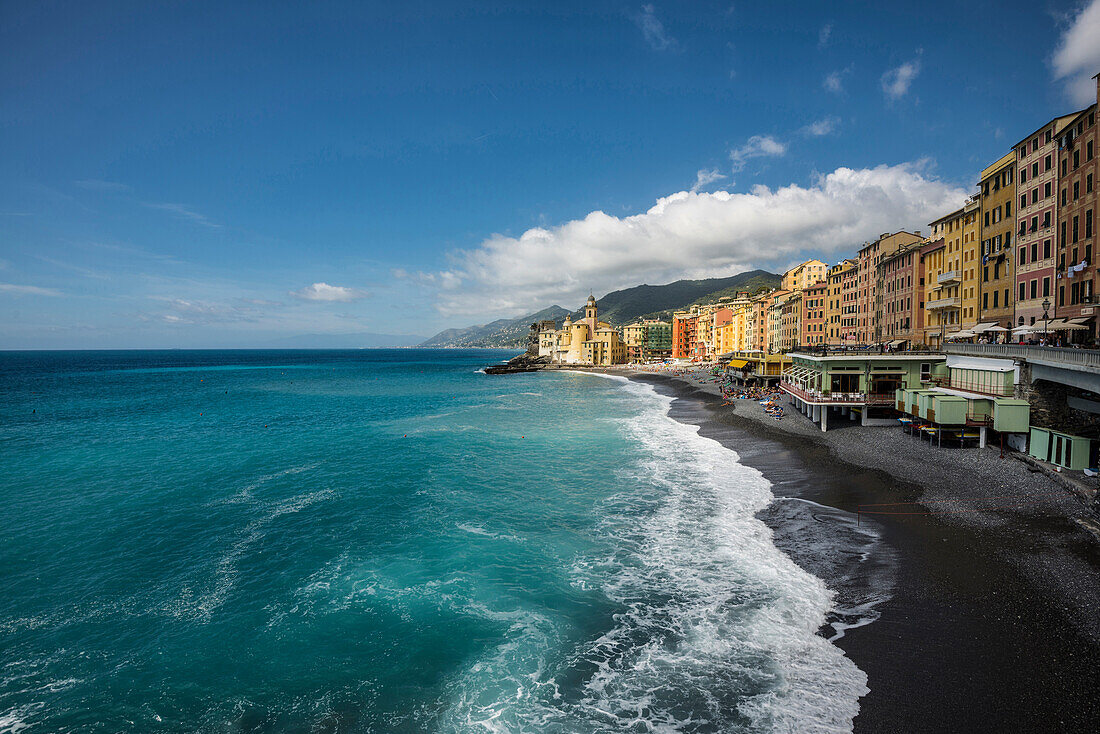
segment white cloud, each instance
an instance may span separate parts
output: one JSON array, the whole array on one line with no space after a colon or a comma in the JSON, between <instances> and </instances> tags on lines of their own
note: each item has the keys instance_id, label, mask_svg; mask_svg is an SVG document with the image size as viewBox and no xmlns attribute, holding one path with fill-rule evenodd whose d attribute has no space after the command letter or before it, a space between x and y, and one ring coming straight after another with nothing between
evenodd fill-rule
<instances>
[{"instance_id":1,"label":"white cloud","mask_svg":"<svg viewBox=\"0 0 1100 734\"><path fill-rule=\"evenodd\" d=\"M812 137L819 137L827 135L834 132L839 122L837 117L830 116L814 122L802 128L800 132L805 135Z\"/></svg>"},{"instance_id":2,"label":"white cloud","mask_svg":"<svg viewBox=\"0 0 1100 734\"><path fill-rule=\"evenodd\" d=\"M654 4L642 5L642 12L636 16L635 21L641 30L646 41L654 50L667 50L676 47L676 40L668 35L661 21L657 18Z\"/></svg>"},{"instance_id":3,"label":"white cloud","mask_svg":"<svg viewBox=\"0 0 1100 734\"><path fill-rule=\"evenodd\" d=\"M1062 36L1053 58L1055 79L1065 79L1067 94L1074 104L1083 106L1096 102L1096 82L1091 77L1100 72L1100 0L1094 0L1082 9Z\"/></svg>"},{"instance_id":4,"label":"white cloud","mask_svg":"<svg viewBox=\"0 0 1100 734\"><path fill-rule=\"evenodd\" d=\"M829 42L833 28L832 24L828 23L821 28L819 32L819 39L818 44L819 48L824 48Z\"/></svg>"},{"instance_id":5,"label":"white cloud","mask_svg":"<svg viewBox=\"0 0 1100 734\"><path fill-rule=\"evenodd\" d=\"M823 85L826 90L836 93L843 91L841 72L834 71L827 75L823 81Z\"/></svg>"},{"instance_id":6,"label":"white cloud","mask_svg":"<svg viewBox=\"0 0 1100 734\"><path fill-rule=\"evenodd\" d=\"M144 205L149 208L169 212L200 225L211 228L219 228L223 226L211 221L205 216L183 205L174 203L145 203Z\"/></svg>"},{"instance_id":7,"label":"white cloud","mask_svg":"<svg viewBox=\"0 0 1100 734\"><path fill-rule=\"evenodd\" d=\"M318 282L299 290L291 292L292 296L305 300L325 302L349 302L365 298L368 294L364 291L347 287L330 285L323 282Z\"/></svg>"},{"instance_id":8,"label":"white cloud","mask_svg":"<svg viewBox=\"0 0 1100 734\"><path fill-rule=\"evenodd\" d=\"M6 283L0 283L0 293L9 293L15 295L61 296L61 292L55 289L26 285L21 285Z\"/></svg>"},{"instance_id":9,"label":"white cloud","mask_svg":"<svg viewBox=\"0 0 1100 734\"><path fill-rule=\"evenodd\" d=\"M899 99L907 93L912 82L918 75L920 71L920 64L919 59L904 63L884 73L882 77L882 87L887 96L893 100Z\"/></svg>"},{"instance_id":10,"label":"white cloud","mask_svg":"<svg viewBox=\"0 0 1100 734\"><path fill-rule=\"evenodd\" d=\"M739 148L730 151L730 157L734 172L742 170L748 161L754 158L782 156L786 154L787 146L768 135L756 135L749 138L747 142Z\"/></svg>"},{"instance_id":11,"label":"white cloud","mask_svg":"<svg viewBox=\"0 0 1100 734\"><path fill-rule=\"evenodd\" d=\"M691 188L691 192L696 192L708 185L716 181L726 178L727 176L719 172L717 168L712 169L700 169L697 173L697 177L695 182Z\"/></svg>"},{"instance_id":12,"label":"white cloud","mask_svg":"<svg viewBox=\"0 0 1100 734\"><path fill-rule=\"evenodd\" d=\"M590 290L598 294L643 283L662 283L677 279L730 275L757 267L776 268L809 252L821 255L850 254L864 241L886 231L919 227L963 204L969 191L931 178L921 163L853 170L843 167L820 177L810 186L791 185L773 190L759 185L749 193L694 193L682 191L663 198L645 213L621 218L597 211L555 227L530 229L518 237L492 236L476 248L452 253L453 266L446 272L422 275L421 282L436 290L437 306L445 315L519 315L556 303L568 307L581 303Z\"/></svg>"}]
</instances>

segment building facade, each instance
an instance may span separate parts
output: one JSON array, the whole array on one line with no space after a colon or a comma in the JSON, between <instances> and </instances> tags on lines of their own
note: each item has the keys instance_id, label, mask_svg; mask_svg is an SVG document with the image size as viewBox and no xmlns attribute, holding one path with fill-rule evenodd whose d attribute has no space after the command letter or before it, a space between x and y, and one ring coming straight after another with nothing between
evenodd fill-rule
<instances>
[{"instance_id":1,"label":"building facade","mask_svg":"<svg viewBox=\"0 0 1100 734\"><path fill-rule=\"evenodd\" d=\"M899 347L901 342L923 343L923 272L920 251L924 240L904 245L881 259L878 267L880 272L881 314L880 328L881 340Z\"/></svg>"},{"instance_id":2,"label":"building facade","mask_svg":"<svg viewBox=\"0 0 1100 734\"><path fill-rule=\"evenodd\" d=\"M1097 335L1095 313L1097 268L1095 263L1098 204L1098 170L1097 157L1100 138L1097 133L1097 104L1094 103L1068 123L1059 138L1058 167L1060 181L1058 218L1057 314L1061 317L1071 318L1087 328L1068 335L1075 342L1092 341ZM1098 89L1097 97L1100 102L1100 74L1096 78Z\"/></svg>"},{"instance_id":3,"label":"building facade","mask_svg":"<svg viewBox=\"0 0 1100 734\"><path fill-rule=\"evenodd\" d=\"M1017 174L1016 241L1016 287L1015 320L1018 325L1031 325L1044 318L1044 311L1052 318L1056 312L1056 305L1052 298L1056 276L1056 238L1057 206L1059 185L1057 139L1076 114L1053 119L1015 145ZM1047 310L1042 305L1044 301L1048 303Z\"/></svg>"},{"instance_id":4,"label":"building facade","mask_svg":"<svg viewBox=\"0 0 1100 734\"><path fill-rule=\"evenodd\" d=\"M812 285L825 280L829 265L819 260L807 260L788 270L783 276L781 286L782 290L795 291L801 291Z\"/></svg>"},{"instance_id":5,"label":"building facade","mask_svg":"<svg viewBox=\"0 0 1100 734\"><path fill-rule=\"evenodd\" d=\"M824 280L802 289L802 307L800 333L797 344L813 346L824 345L826 341L826 303L829 291L829 285Z\"/></svg>"},{"instance_id":6,"label":"building facade","mask_svg":"<svg viewBox=\"0 0 1100 734\"><path fill-rule=\"evenodd\" d=\"M1015 326L1014 315L1015 270L1013 266L1015 255L1013 244L1016 228L1016 218L1013 213L1016 202L1015 172L1016 168L1016 152L1010 152L982 171L979 183L979 235L981 246L981 273L979 291L980 322L996 323L1003 328L1011 329Z\"/></svg>"}]
</instances>

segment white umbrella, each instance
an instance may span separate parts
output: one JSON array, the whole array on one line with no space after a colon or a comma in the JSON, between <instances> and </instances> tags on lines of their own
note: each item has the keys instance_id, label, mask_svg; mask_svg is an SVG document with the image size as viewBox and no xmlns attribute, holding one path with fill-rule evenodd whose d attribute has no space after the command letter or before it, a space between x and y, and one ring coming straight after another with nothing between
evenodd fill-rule
<instances>
[{"instance_id":1,"label":"white umbrella","mask_svg":"<svg viewBox=\"0 0 1100 734\"><path fill-rule=\"evenodd\" d=\"M1005 328L998 325L987 327L986 331L1001 332L1005 332L1010 331Z\"/></svg>"},{"instance_id":2,"label":"white umbrella","mask_svg":"<svg viewBox=\"0 0 1100 734\"><path fill-rule=\"evenodd\" d=\"M949 340L953 339L974 337L976 335L970 331L959 331L948 335L944 338Z\"/></svg>"}]
</instances>

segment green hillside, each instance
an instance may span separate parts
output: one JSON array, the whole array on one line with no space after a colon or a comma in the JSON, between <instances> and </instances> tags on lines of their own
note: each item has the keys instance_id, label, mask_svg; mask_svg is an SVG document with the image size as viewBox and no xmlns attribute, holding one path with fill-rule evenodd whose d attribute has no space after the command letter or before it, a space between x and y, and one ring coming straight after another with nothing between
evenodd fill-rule
<instances>
[{"instance_id":1,"label":"green hillside","mask_svg":"<svg viewBox=\"0 0 1100 734\"><path fill-rule=\"evenodd\" d=\"M761 270L755 270L729 277L698 280L682 280L660 286L642 285L609 293L597 300L600 319L618 327L642 318L671 318L671 313L697 303L705 303L746 290L752 293L762 289L769 290L780 286L781 276ZM569 313L566 309L556 305L531 314L513 319L502 319L486 324L442 331L421 344L422 347L470 348L503 348L526 349L529 325L540 320L552 320L560 324ZM583 318L583 307L572 313L574 319Z\"/></svg>"}]
</instances>

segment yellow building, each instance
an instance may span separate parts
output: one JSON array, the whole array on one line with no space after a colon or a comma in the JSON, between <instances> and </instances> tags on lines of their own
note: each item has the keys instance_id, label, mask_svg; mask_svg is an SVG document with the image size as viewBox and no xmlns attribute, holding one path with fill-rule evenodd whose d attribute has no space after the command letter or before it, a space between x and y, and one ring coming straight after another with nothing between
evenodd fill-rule
<instances>
[{"instance_id":1,"label":"yellow building","mask_svg":"<svg viewBox=\"0 0 1100 734\"><path fill-rule=\"evenodd\" d=\"M976 196L969 200L963 208L960 243L961 247L960 321L963 329L968 329L978 324L980 320L981 276L980 218L980 199Z\"/></svg>"},{"instance_id":2,"label":"yellow building","mask_svg":"<svg viewBox=\"0 0 1100 734\"><path fill-rule=\"evenodd\" d=\"M778 289L768 294L768 305L766 319L767 329L764 351L770 354L782 351L783 339L783 306L793 293L783 289Z\"/></svg>"},{"instance_id":3,"label":"yellow building","mask_svg":"<svg viewBox=\"0 0 1100 734\"><path fill-rule=\"evenodd\" d=\"M852 307L845 301L850 295L844 287L851 279L858 266L858 260L848 258L833 266L827 271L826 280L828 287L826 302L826 343L833 345L844 344L847 327L845 322L848 318L848 309Z\"/></svg>"},{"instance_id":4,"label":"yellow building","mask_svg":"<svg viewBox=\"0 0 1100 734\"><path fill-rule=\"evenodd\" d=\"M929 243L920 249L921 269L924 274L924 291L922 295L924 306L923 322L924 326L923 343L936 348L941 345L945 336L953 331L959 331L958 319L959 299L957 293L959 282L957 271L953 270L953 258L948 255L943 234L944 225L942 220L932 224L932 234L929 238Z\"/></svg>"},{"instance_id":5,"label":"yellow building","mask_svg":"<svg viewBox=\"0 0 1100 734\"><path fill-rule=\"evenodd\" d=\"M618 332L607 323L598 320L598 312L595 298L590 295L585 306L585 317L575 322L567 315L561 329L555 331L552 336L544 336L544 332L540 332L540 356L545 345L553 362L564 364L574 364L609 365L627 363L627 351L626 346Z\"/></svg>"},{"instance_id":6,"label":"yellow building","mask_svg":"<svg viewBox=\"0 0 1100 734\"><path fill-rule=\"evenodd\" d=\"M807 260L790 269L783 275L781 289L792 292L801 291L817 283L825 280L829 268L827 264L818 260Z\"/></svg>"}]
</instances>

